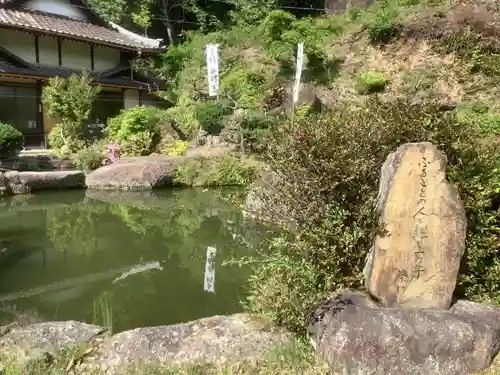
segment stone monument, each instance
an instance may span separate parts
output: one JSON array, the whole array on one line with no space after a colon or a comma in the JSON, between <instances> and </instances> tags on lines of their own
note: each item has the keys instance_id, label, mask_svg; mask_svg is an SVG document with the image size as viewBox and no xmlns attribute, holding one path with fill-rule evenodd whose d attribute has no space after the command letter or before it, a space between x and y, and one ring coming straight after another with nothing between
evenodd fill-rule
<instances>
[{"instance_id":1,"label":"stone monument","mask_svg":"<svg viewBox=\"0 0 500 375\"><path fill-rule=\"evenodd\" d=\"M457 190L446 179L446 156L430 143L410 143L402 146L388 157L382 168L379 194L377 207L380 219L385 228L385 232L376 237L365 268L366 286L372 296L386 306L408 306L445 309L450 307L462 256L465 248L466 226L465 211Z\"/></svg>"},{"instance_id":2,"label":"stone monument","mask_svg":"<svg viewBox=\"0 0 500 375\"><path fill-rule=\"evenodd\" d=\"M500 308L467 301L458 301L452 305L452 299L465 246L466 230L466 216L458 192L446 179L446 156L430 143L409 143L401 146L387 158L382 168L377 210L381 224L386 227L375 239L366 261L364 272L368 294L345 292L317 308L311 315L307 329L315 346L327 361L335 373L346 375L435 375L464 375L473 374L488 367L500 350Z\"/></svg>"}]
</instances>

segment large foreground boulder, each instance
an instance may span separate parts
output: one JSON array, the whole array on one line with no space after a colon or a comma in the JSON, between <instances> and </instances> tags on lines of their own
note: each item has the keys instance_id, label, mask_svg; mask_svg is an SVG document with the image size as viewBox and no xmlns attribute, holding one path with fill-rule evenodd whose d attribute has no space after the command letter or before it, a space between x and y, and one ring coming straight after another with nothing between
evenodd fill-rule
<instances>
[{"instance_id":1,"label":"large foreground boulder","mask_svg":"<svg viewBox=\"0 0 500 375\"><path fill-rule=\"evenodd\" d=\"M229 316L215 316L186 323L159 327L141 328L117 334L107 341L98 354L100 368L108 374L125 374L127 368L136 368L142 365L168 366L184 363L195 363L199 361L217 361L261 358L269 351L284 343L289 342L291 336L283 331L270 329L257 318L241 314Z\"/></svg>"},{"instance_id":2,"label":"large foreground boulder","mask_svg":"<svg viewBox=\"0 0 500 375\"><path fill-rule=\"evenodd\" d=\"M176 168L183 159L182 157L138 157L123 160L100 168L87 175L86 180L86 184L89 189L110 190L145 190L172 185Z\"/></svg>"},{"instance_id":3,"label":"large foreground boulder","mask_svg":"<svg viewBox=\"0 0 500 375\"><path fill-rule=\"evenodd\" d=\"M57 355L57 351L90 342L106 331L101 327L73 321L67 321L65 322L50 322L40 323L24 326L16 326L16 324L11 324L0 331L0 353L11 357L22 363L37 358Z\"/></svg>"},{"instance_id":4,"label":"large foreground boulder","mask_svg":"<svg viewBox=\"0 0 500 375\"><path fill-rule=\"evenodd\" d=\"M312 315L308 330L319 351L329 363L333 370L344 375L431 375L458 375L473 374L488 367L500 349L500 308L466 301L459 301L449 310L444 310L409 308L389 308L378 305L367 296L346 293L336 300L322 306Z\"/></svg>"},{"instance_id":5,"label":"large foreground boulder","mask_svg":"<svg viewBox=\"0 0 500 375\"><path fill-rule=\"evenodd\" d=\"M185 323L166 326L148 327L122 332L112 336L102 327L70 321L66 322L53 322L34 324L22 327L0 327L0 354L21 364L26 363L28 359L43 358L57 359L58 351L80 345L90 356L85 356L76 373L93 374L122 375L144 367L169 367L185 363L194 364L207 361L221 362L261 358L279 346L291 342L292 335L280 329L272 327L259 316L238 314L229 316L215 316ZM2 371L0 362L0 375Z\"/></svg>"},{"instance_id":6,"label":"large foreground boulder","mask_svg":"<svg viewBox=\"0 0 500 375\"><path fill-rule=\"evenodd\" d=\"M0 174L0 196L23 194L27 194L39 190L55 190L60 189L83 188L85 185L85 177L82 171L28 171L24 172L12 171L8 171Z\"/></svg>"}]
</instances>

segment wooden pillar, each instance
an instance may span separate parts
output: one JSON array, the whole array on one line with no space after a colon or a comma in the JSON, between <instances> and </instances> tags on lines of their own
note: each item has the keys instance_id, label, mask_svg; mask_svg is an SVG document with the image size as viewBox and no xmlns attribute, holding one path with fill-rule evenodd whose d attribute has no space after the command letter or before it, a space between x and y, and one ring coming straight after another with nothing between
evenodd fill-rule
<instances>
[{"instance_id":1,"label":"wooden pillar","mask_svg":"<svg viewBox=\"0 0 500 375\"><path fill-rule=\"evenodd\" d=\"M36 114L37 112L36 120L40 130L41 140L41 146L44 148L48 147L47 146L47 141L45 132L44 121L43 109L42 98L42 81L37 79L36 84Z\"/></svg>"}]
</instances>

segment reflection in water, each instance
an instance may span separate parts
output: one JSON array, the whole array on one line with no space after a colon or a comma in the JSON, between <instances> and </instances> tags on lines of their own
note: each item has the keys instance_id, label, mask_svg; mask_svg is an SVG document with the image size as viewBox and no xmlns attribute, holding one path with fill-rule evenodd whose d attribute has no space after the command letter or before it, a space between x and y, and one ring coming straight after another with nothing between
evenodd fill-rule
<instances>
[{"instance_id":1,"label":"reflection in water","mask_svg":"<svg viewBox=\"0 0 500 375\"><path fill-rule=\"evenodd\" d=\"M57 293L77 287L81 287L89 283L94 283L104 279L112 278L114 275L122 273L124 269L117 270L114 270L86 275L82 277L71 278L58 282L23 291L16 292L8 294L0 295L0 303L43 295Z\"/></svg>"},{"instance_id":2,"label":"reflection in water","mask_svg":"<svg viewBox=\"0 0 500 375\"><path fill-rule=\"evenodd\" d=\"M0 211L2 248L8 249L0 258L0 303L14 304L20 309L35 310L46 320L78 320L102 324L111 324L114 331L140 326L171 324L212 315L233 313L240 310L239 301L244 298L249 269L222 265L224 261L253 254L267 235L266 229L243 218L238 207L225 198L230 192L189 189L180 191L166 191L158 193L120 192L68 192L38 195L26 199L21 207L13 200L5 199L0 202ZM217 293L215 293L215 273L217 273Z\"/></svg>"},{"instance_id":3,"label":"reflection in water","mask_svg":"<svg viewBox=\"0 0 500 375\"><path fill-rule=\"evenodd\" d=\"M145 264L138 265L133 267L129 270L125 272L113 281L113 283L115 283L128 277L129 276L153 269L164 270L161 266L159 261L154 261L156 262L152 262Z\"/></svg>"},{"instance_id":4,"label":"reflection in water","mask_svg":"<svg viewBox=\"0 0 500 375\"><path fill-rule=\"evenodd\" d=\"M204 282L204 290L215 294L215 265L216 247L207 246L206 259L205 269Z\"/></svg>"}]
</instances>

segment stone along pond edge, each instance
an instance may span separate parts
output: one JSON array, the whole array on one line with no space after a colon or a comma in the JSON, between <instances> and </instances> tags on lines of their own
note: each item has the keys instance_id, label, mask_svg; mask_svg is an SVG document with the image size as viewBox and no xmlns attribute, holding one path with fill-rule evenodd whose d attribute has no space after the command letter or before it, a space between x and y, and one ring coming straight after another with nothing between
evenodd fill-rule
<instances>
[{"instance_id":1,"label":"stone along pond edge","mask_svg":"<svg viewBox=\"0 0 500 375\"><path fill-rule=\"evenodd\" d=\"M257 315L243 314L236 314L227 316L214 316L185 323L163 326L138 328L114 334L99 326L73 321L37 323L23 326L13 323L0 329L0 357L0 374L2 374L2 362L14 359L18 367L22 368L31 361L57 357L62 351L74 348L81 348L84 358L79 365L79 373L100 373L121 375L144 366L166 367L205 362L231 362L243 360L259 360L278 347L293 342L293 335L280 328L274 327L265 319Z\"/></svg>"},{"instance_id":2,"label":"stone along pond edge","mask_svg":"<svg viewBox=\"0 0 500 375\"><path fill-rule=\"evenodd\" d=\"M79 170L37 171L22 171L8 170L0 168L0 196L28 194L43 190L85 189L100 190L131 191L138 191L166 187L173 187L175 175L179 166L184 162L197 159L200 155L194 153L190 155L173 157L158 156L130 157L124 158L115 163L103 166L87 174ZM222 150L214 150L212 156L223 155Z\"/></svg>"},{"instance_id":3,"label":"stone along pond edge","mask_svg":"<svg viewBox=\"0 0 500 375\"><path fill-rule=\"evenodd\" d=\"M42 190L47 191L56 190L79 189L108 190L147 190L164 187L173 186L174 175L177 167L184 158L160 158L151 160L150 158L134 158L134 159L107 165L97 169L86 175L83 171L77 170L51 171L16 171L0 170L0 196L8 196L34 193Z\"/></svg>"}]
</instances>

